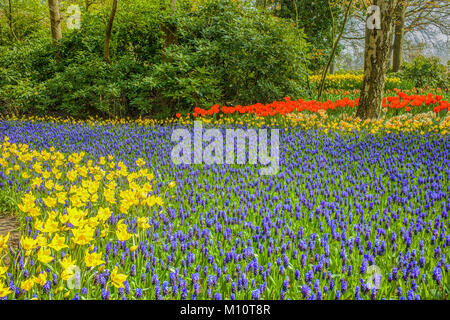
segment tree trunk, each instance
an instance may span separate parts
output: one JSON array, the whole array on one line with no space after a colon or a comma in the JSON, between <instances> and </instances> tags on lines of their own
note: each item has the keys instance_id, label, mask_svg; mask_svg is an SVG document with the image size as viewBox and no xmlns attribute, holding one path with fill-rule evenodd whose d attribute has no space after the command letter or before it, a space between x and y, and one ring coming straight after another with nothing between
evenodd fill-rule
<instances>
[{"instance_id":1,"label":"tree trunk","mask_svg":"<svg viewBox=\"0 0 450 320\"><path fill-rule=\"evenodd\" d=\"M395 73L400 70L402 62L402 58L403 50L402 52L404 33L404 22L405 18L406 0L401 0L398 5L394 14L395 18L395 34L393 47L393 51L392 68Z\"/></svg>"},{"instance_id":2,"label":"tree trunk","mask_svg":"<svg viewBox=\"0 0 450 320\"><path fill-rule=\"evenodd\" d=\"M161 54L161 58L163 62L167 62L166 49L167 47L178 42L178 37L177 28L176 24L168 20L161 24L161 29L163 33L163 46ZM157 94L157 100L162 107L168 109L173 110L176 105L176 101L162 95L160 91ZM170 9L174 15L176 11L176 0L170 0ZM160 10L162 11L166 10L166 5L164 2L160 2Z\"/></svg>"},{"instance_id":3,"label":"tree trunk","mask_svg":"<svg viewBox=\"0 0 450 320\"><path fill-rule=\"evenodd\" d=\"M393 50L394 46L392 43L389 49L388 60L388 69L391 68L392 64L393 54Z\"/></svg>"},{"instance_id":4,"label":"tree trunk","mask_svg":"<svg viewBox=\"0 0 450 320\"><path fill-rule=\"evenodd\" d=\"M379 116L381 109L385 83L385 75L387 68L389 53L389 48L392 42L393 16L391 13L397 4L396 0L375 0L374 4L380 8L380 29L368 29L366 24L366 42L364 56L364 76L363 85L360 96L359 105L357 111L356 116L362 119L375 118Z\"/></svg>"},{"instance_id":5,"label":"tree trunk","mask_svg":"<svg viewBox=\"0 0 450 320\"><path fill-rule=\"evenodd\" d=\"M330 74L334 74L335 72L335 68L336 62L335 64L335 59L333 59L330 66L330 70L329 72Z\"/></svg>"},{"instance_id":6,"label":"tree trunk","mask_svg":"<svg viewBox=\"0 0 450 320\"><path fill-rule=\"evenodd\" d=\"M113 0L113 3L111 12L108 23L106 27L106 34L104 48L104 57L105 61L109 64L111 64L110 51L110 43L112 31L115 15L117 10L117 6L118 0Z\"/></svg>"},{"instance_id":7,"label":"tree trunk","mask_svg":"<svg viewBox=\"0 0 450 320\"><path fill-rule=\"evenodd\" d=\"M12 5L11 0L8 1L9 9L9 14L7 15L8 23L10 30L11 35L13 39L18 40L15 34L14 29L14 24L12 10Z\"/></svg>"},{"instance_id":8,"label":"tree trunk","mask_svg":"<svg viewBox=\"0 0 450 320\"><path fill-rule=\"evenodd\" d=\"M170 22L166 22L162 24L161 28L163 32L163 37L164 41L163 48L162 57L162 61L166 61L166 57L164 51L164 49L168 47L173 44L177 43L178 38L176 25ZM173 14L176 12L176 0L170 0L170 6Z\"/></svg>"},{"instance_id":9,"label":"tree trunk","mask_svg":"<svg viewBox=\"0 0 450 320\"><path fill-rule=\"evenodd\" d=\"M5 15L8 21L8 23L12 39L18 41L20 41L19 40L14 30L14 21L12 4L11 0L9 0L8 3L9 8L8 9L8 13L5 12Z\"/></svg>"},{"instance_id":10,"label":"tree trunk","mask_svg":"<svg viewBox=\"0 0 450 320\"><path fill-rule=\"evenodd\" d=\"M330 65L334 58L338 44L345 30L345 26L347 22L349 15L350 10L353 3L353 0L349 1L349 2L345 12L343 23L339 34L336 40L334 40L334 25L333 28L333 44L330 56L324 69L319 87L317 100L320 100L324 87L327 73Z\"/></svg>"},{"instance_id":11,"label":"tree trunk","mask_svg":"<svg viewBox=\"0 0 450 320\"><path fill-rule=\"evenodd\" d=\"M62 38L61 24L61 20L59 6L59 1L57 0L48 0L50 15L51 28L53 44L56 45L58 41Z\"/></svg>"}]
</instances>

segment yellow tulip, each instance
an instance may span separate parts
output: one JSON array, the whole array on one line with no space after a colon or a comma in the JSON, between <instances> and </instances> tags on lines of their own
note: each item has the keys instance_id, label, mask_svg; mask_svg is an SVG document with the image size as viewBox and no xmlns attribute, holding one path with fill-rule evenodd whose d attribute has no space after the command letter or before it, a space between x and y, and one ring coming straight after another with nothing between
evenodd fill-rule
<instances>
[{"instance_id":1,"label":"yellow tulip","mask_svg":"<svg viewBox=\"0 0 450 320\"><path fill-rule=\"evenodd\" d=\"M128 277L124 274L122 274L118 273L118 269L116 266L111 273L111 281L113 286L117 288L124 288L124 282L127 278Z\"/></svg>"},{"instance_id":2,"label":"yellow tulip","mask_svg":"<svg viewBox=\"0 0 450 320\"><path fill-rule=\"evenodd\" d=\"M54 259L51 255L51 253L50 249L46 249L42 247L41 248L38 252L38 260L43 263L46 264L50 263Z\"/></svg>"},{"instance_id":3,"label":"yellow tulip","mask_svg":"<svg viewBox=\"0 0 450 320\"><path fill-rule=\"evenodd\" d=\"M65 237L60 236L57 234L56 233L51 242L48 246L53 249L57 251L59 251L63 249L69 247L67 246L69 245L65 244Z\"/></svg>"},{"instance_id":4,"label":"yellow tulip","mask_svg":"<svg viewBox=\"0 0 450 320\"><path fill-rule=\"evenodd\" d=\"M34 277L33 277L26 280L21 283L20 288L21 289L28 292L29 291L31 290L35 283L35 281Z\"/></svg>"},{"instance_id":5,"label":"yellow tulip","mask_svg":"<svg viewBox=\"0 0 450 320\"><path fill-rule=\"evenodd\" d=\"M3 298L12 293L12 292L9 287L3 287L3 285L4 284L0 283L0 298Z\"/></svg>"},{"instance_id":6,"label":"yellow tulip","mask_svg":"<svg viewBox=\"0 0 450 320\"><path fill-rule=\"evenodd\" d=\"M86 264L87 267L95 267L105 263L105 261L101 260L101 258L102 254L93 252L94 253L87 253L84 260Z\"/></svg>"},{"instance_id":7,"label":"yellow tulip","mask_svg":"<svg viewBox=\"0 0 450 320\"><path fill-rule=\"evenodd\" d=\"M2 251L7 248L7 243L9 239L10 235L9 231L8 234L5 236L0 235L0 255Z\"/></svg>"},{"instance_id":8,"label":"yellow tulip","mask_svg":"<svg viewBox=\"0 0 450 320\"><path fill-rule=\"evenodd\" d=\"M38 244L36 240L30 237L22 236L20 242L21 247L25 250L27 251L27 255L29 255L30 251L36 248Z\"/></svg>"},{"instance_id":9,"label":"yellow tulip","mask_svg":"<svg viewBox=\"0 0 450 320\"><path fill-rule=\"evenodd\" d=\"M45 272L38 274L38 278L37 276L34 281L41 286L44 286L47 280L47 273Z\"/></svg>"}]
</instances>

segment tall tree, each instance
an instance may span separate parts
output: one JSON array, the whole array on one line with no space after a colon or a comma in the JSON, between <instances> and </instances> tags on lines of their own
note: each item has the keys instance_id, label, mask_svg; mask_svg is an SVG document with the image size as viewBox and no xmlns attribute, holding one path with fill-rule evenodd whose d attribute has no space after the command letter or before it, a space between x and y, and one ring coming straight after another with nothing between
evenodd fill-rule
<instances>
[{"instance_id":1,"label":"tall tree","mask_svg":"<svg viewBox=\"0 0 450 320\"><path fill-rule=\"evenodd\" d=\"M341 29L336 40L335 31L335 24L333 12L331 9L330 1L329 0L330 11L332 18L332 43L333 43L330 55L322 73L321 81L319 87L317 100L320 100L323 91L327 73L331 63L334 59L335 54L340 40L344 32L348 17L354 0L350 0L345 11L344 18Z\"/></svg>"},{"instance_id":2,"label":"tall tree","mask_svg":"<svg viewBox=\"0 0 450 320\"><path fill-rule=\"evenodd\" d=\"M109 64L111 64L110 49L110 44L113 25L115 17L117 10L118 0L113 0L112 8L108 22L106 28L106 33L104 47L104 57L105 61Z\"/></svg>"},{"instance_id":3,"label":"tall tree","mask_svg":"<svg viewBox=\"0 0 450 320\"><path fill-rule=\"evenodd\" d=\"M392 13L400 0L373 0L374 6L371 6L372 13L367 21L366 28L366 40L364 56L364 74L363 87L361 91L359 103L356 116L362 119L377 118L380 114L384 92L385 80L385 74L387 69L389 54L389 49L392 42L393 31L393 17Z\"/></svg>"},{"instance_id":4,"label":"tall tree","mask_svg":"<svg viewBox=\"0 0 450 320\"><path fill-rule=\"evenodd\" d=\"M450 31L450 1L446 0L398 0L398 5L393 13L395 17L395 25L394 40L391 44L389 57L391 61L396 63L400 69L405 46L404 39L409 34L410 38L421 39L422 42L432 43L435 48L442 44L442 37L437 35L443 35L448 38ZM367 6L363 5L360 11L355 11L350 22L345 34L342 38L346 41L351 41L351 43L347 42L347 46L359 46L358 40L363 40L364 29L360 28L366 17L364 13ZM362 3L368 0L358 0ZM398 70L396 66L393 70Z\"/></svg>"},{"instance_id":5,"label":"tall tree","mask_svg":"<svg viewBox=\"0 0 450 320\"><path fill-rule=\"evenodd\" d=\"M346 6L332 6L330 11L330 0L278 0L279 5L272 11L279 17L290 19L295 22L298 28L304 29L307 41L312 44L312 50L309 65L310 69L316 72L323 69L327 62L330 53L331 53L334 42L332 38L334 33L333 27L337 30L341 26L343 19L343 12ZM348 1L342 1L346 4Z\"/></svg>"},{"instance_id":6,"label":"tall tree","mask_svg":"<svg viewBox=\"0 0 450 320\"><path fill-rule=\"evenodd\" d=\"M393 55L392 66L392 70L395 72L399 71L402 63L402 53L404 33L404 29L405 11L409 1L405 0L400 0L398 4L394 13L395 21L394 20L395 27L393 48L392 49Z\"/></svg>"},{"instance_id":7,"label":"tall tree","mask_svg":"<svg viewBox=\"0 0 450 320\"><path fill-rule=\"evenodd\" d=\"M403 43L404 35L410 32L420 31L422 35L427 38L435 36L437 32L448 36L450 31L449 21L450 11L450 2L447 0L442 1L434 0L401 0L395 13L396 19L394 44L393 45L393 71L398 71L401 66L404 46Z\"/></svg>"},{"instance_id":8,"label":"tall tree","mask_svg":"<svg viewBox=\"0 0 450 320\"><path fill-rule=\"evenodd\" d=\"M89 11L90 6L93 4L93 1L87 0L85 0L85 8L86 12L90 12Z\"/></svg>"},{"instance_id":9,"label":"tall tree","mask_svg":"<svg viewBox=\"0 0 450 320\"><path fill-rule=\"evenodd\" d=\"M14 31L14 24L13 15L12 4L11 0L8 0L8 12L7 16L8 22L9 27L12 38L13 38L16 40L18 40L16 35Z\"/></svg>"},{"instance_id":10,"label":"tall tree","mask_svg":"<svg viewBox=\"0 0 450 320\"><path fill-rule=\"evenodd\" d=\"M61 23L61 19L59 7L59 1L57 0L48 0L48 2L50 14L51 30L53 43L55 44L62 38Z\"/></svg>"},{"instance_id":11,"label":"tall tree","mask_svg":"<svg viewBox=\"0 0 450 320\"><path fill-rule=\"evenodd\" d=\"M177 43L178 39L178 34L177 27L173 19L177 10L176 5L176 0L170 0L170 5L171 15L168 15L165 22L161 24L161 29L163 33L163 37L164 41L163 45L162 60L165 61L166 59L164 48L166 48L173 44ZM166 9L166 2L160 2L160 10L164 12Z\"/></svg>"}]
</instances>

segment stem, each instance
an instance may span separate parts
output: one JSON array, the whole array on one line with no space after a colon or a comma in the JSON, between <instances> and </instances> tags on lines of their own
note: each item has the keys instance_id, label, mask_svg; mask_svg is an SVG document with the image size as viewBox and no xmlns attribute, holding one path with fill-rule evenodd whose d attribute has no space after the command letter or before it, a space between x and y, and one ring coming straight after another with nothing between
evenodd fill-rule
<instances>
[{"instance_id":1,"label":"stem","mask_svg":"<svg viewBox=\"0 0 450 320\"><path fill-rule=\"evenodd\" d=\"M14 31L13 24L12 9L12 5L11 0L8 0L9 10L9 14L8 18L9 26L11 34L16 41L18 41L18 39Z\"/></svg>"},{"instance_id":2,"label":"stem","mask_svg":"<svg viewBox=\"0 0 450 320\"><path fill-rule=\"evenodd\" d=\"M348 19L350 9L353 2L353 0L350 0L350 1L346 9L343 24L338 37L334 43L332 49L332 51L323 72L317 100L320 100L323 90L325 80L327 72L332 60L334 57L337 47L338 44L344 32L345 26Z\"/></svg>"},{"instance_id":3,"label":"stem","mask_svg":"<svg viewBox=\"0 0 450 320\"><path fill-rule=\"evenodd\" d=\"M106 35L104 49L104 57L105 61L109 64L111 64L110 51L110 43L112 31L113 24L115 16L117 9L117 4L118 0L113 0L113 3L111 12L108 23L106 29Z\"/></svg>"},{"instance_id":4,"label":"stem","mask_svg":"<svg viewBox=\"0 0 450 320\"><path fill-rule=\"evenodd\" d=\"M298 9L297 5L296 0L293 0L293 2L295 9L296 17L295 24L296 22L296 27L298 30Z\"/></svg>"}]
</instances>

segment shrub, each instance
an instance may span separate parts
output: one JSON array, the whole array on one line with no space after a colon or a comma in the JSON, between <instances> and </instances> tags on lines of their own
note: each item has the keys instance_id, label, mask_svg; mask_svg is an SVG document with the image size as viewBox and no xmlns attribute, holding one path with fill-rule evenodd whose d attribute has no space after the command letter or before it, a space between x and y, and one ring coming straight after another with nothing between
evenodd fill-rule
<instances>
[{"instance_id":1,"label":"shrub","mask_svg":"<svg viewBox=\"0 0 450 320\"><path fill-rule=\"evenodd\" d=\"M306 60L307 46L302 32L289 23L230 0L210 0L194 9L178 10L175 16L166 15L145 2L134 2L118 13L111 42L112 64L103 62L103 47L106 12L100 11L84 14L82 26L79 30L66 31L58 46L54 47L49 37L33 37L14 46L3 47L0 51L0 112L12 114L71 116L81 118L97 115L106 117L150 115L156 117L165 117L197 107L209 107L214 104L248 104L278 100L286 96L301 97L304 93L306 78ZM164 46L164 27L168 25L175 26L177 33L175 44ZM180 8L189 4L181 2Z\"/></svg>"},{"instance_id":2,"label":"shrub","mask_svg":"<svg viewBox=\"0 0 450 320\"><path fill-rule=\"evenodd\" d=\"M439 62L439 59L435 57L430 57L418 56L413 62L404 64L401 72L403 75L404 79L412 82L416 88L423 88L429 86L435 88L442 88L440 89L448 88L449 78L447 68Z\"/></svg>"},{"instance_id":3,"label":"shrub","mask_svg":"<svg viewBox=\"0 0 450 320\"><path fill-rule=\"evenodd\" d=\"M258 102L264 103L281 99L286 96L301 97L305 92L306 70L304 58L307 48L303 33L295 29L293 25L255 10L245 8L230 0L211 0L192 12L177 19L178 43L171 46L165 52L166 61L156 65L154 71L155 83L165 102L170 101L173 110L192 110L192 107L209 107L214 104L250 104Z\"/></svg>"}]
</instances>

